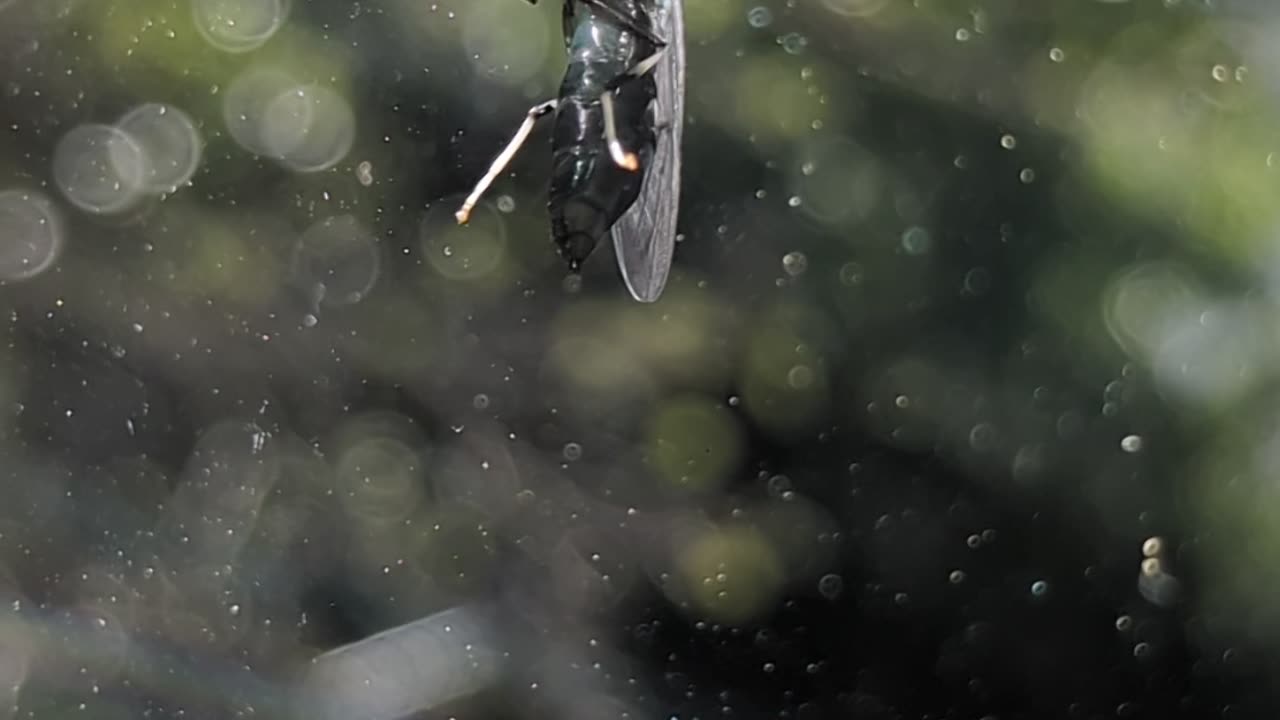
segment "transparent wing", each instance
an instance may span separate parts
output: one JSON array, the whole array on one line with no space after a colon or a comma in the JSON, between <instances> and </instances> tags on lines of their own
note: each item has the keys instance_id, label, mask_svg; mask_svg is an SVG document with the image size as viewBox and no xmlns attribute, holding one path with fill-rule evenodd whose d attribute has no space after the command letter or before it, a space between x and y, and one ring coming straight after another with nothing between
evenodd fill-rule
<instances>
[{"instance_id":1,"label":"transparent wing","mask_svg":"<svg viewBox=\"0 0 1280 720\"><path fill-rule=\"evenodd\" d=\"M667 45L667 51L654 71L657 93L654 105L655 125L657 129L656 146L638 199L613 227L612 233L618 265L628 289L637 301L655 302L665 287L673 256L680 194L681 146L684 113L685 53L682 0L656 0L655 23Z\"/></svg>"}]
</instances>

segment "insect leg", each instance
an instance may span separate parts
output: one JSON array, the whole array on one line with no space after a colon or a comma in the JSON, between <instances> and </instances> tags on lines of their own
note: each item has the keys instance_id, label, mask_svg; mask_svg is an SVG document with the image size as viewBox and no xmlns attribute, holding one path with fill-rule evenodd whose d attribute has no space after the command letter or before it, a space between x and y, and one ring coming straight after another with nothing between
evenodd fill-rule
<instances>
[{"instance_id":1,"label":"insect leg","mask_svg":"<svg viewBox=\"0 0 1280 720\"><path fill-rule=\"evenodd\" d=\"M607 91L614 91L628 82L639 78L652 71L661 60L667 49L659 48L656 52L638 62L633 66L611 80L606 85Z\"/></svg>"},{"instance_id":2,"label":"insect leg","mask_svg":"<svg viewBox=\"0 0 1280 720\"><path fill-rule=\"evenodd\" d=\"M494 161L488 171L477 184L462 206L455 214L458 224L466 224L471 211L484 193L515 155L532 130L537 120L555 110L558 105L558 98L533 106L528 112L525 119L507 146Z\"/></svg>"},{"instance_id":3,"label":"insect leg","mask_svg":"<svg viewBox=\"0 0 1280 720\"><path fill-rule=\"evenodd\" d=\"M601 98L602 109L604 116L604 130L606 142L612 159L619 166L633 172L639 169L639 160L635 153L625 150L618 138L613 103L613 94L627 82L643 76L654 68L663 56L666 48L661 48L609 82Z\"/></svg>"},{"instance_id":4,"label":"insect leg","mask_svg":"<svg viewBox=\"0 0 1280 720\"><path fill-rule=\"evenodd\" d=\"M624 150L617 134L614 112L612 91L606 91L601 97L601 102L604 115L604 132L607 145L611 157L618 166L633 172L639 169L639 161L635 153Z\"/></svg>"}]
</instances>

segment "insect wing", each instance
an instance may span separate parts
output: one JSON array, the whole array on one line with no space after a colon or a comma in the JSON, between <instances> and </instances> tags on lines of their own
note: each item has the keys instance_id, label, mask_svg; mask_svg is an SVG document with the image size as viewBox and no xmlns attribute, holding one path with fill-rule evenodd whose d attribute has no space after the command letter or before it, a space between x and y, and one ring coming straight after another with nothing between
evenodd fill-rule
<instances>
[{"instance_id":1,"label":"insect wing","mask_svg":"<svg viewBox=\"0 0 1280 720\"><path fill-rule=\"evenodd\" d=\"M654 119L657 130L656 145L637 200L613 227L612 233L618 265L628 289L637 301L655 302L665 287L673 258L680 193L681 147L686 64L682 0L656 0L655 27L660 28L668 48L654 71L657 93L654 103Z\"/></svg>"}]
</instances>

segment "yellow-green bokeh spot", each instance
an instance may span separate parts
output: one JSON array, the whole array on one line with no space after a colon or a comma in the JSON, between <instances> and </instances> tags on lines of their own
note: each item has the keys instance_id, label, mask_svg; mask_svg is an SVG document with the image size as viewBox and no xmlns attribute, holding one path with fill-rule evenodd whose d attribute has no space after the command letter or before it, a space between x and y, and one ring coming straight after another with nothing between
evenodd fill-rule
<instances>
[{"instance_id":1,"label":"yellow-green bokeh spot","mask_svg":"<svg viewBox=\"0 0 1280 720\"><path fill-rule=\"evenodd\" d=\"M1272 199L1280 186L1266 156L1277 146L1276 118L1249 87L1235 81L1235 71L1222 66L1222 81L1212 80L1213 63L1205 58L1202 70L1207 82L1201 87L1190 87L1170 69L1176 63L1172 61L1127 72L1110 61L1100 64L1082 91L1081 108L1086 121L1082 141L1094 179L1101 191L1145 215L1181 222L1190 232L1185 235L1197 252L1214 252L1220 258L1244 267L1266 258L1271 246L1269 231L1279 214Z\"/></svg>"},{"instance_id":2,"label":"yellow-green bokeh spot","mask_svg":"<svg viewBox=\"0 0 1280 720\"><path fill-rule=\"evenodd\" d=\"M335 474L342 494L341 499L348 512L370 522L392 522L404 519L421 502L423 489L420 460L416 452L405 444L392 437L370 437L347 448L337 459Z\"/></svg>"},{"instance_id":3,"label":"yellow-green bokeh spot","mask_svg":"<svg viewBox=\"0 0 1280 720\"><path fill-rule=\"evenodd\" d=\"M884 193L893 185L886 168L882 167L877 155L845 136L825 136L807 139L798 144L795 151L798 160L789 169L791 190L804 201L801 210L817 221L836 228L849 228L864 222L873 215Z\"/></svg>"},{"instance_id":4,"label":"yellow-green bokeh spot","mask_svg":"<svg viewBox=\"0 0 1280 720\"><path fill-rule=\"evenodd\" d=\"M175 262L177 271L173 276L174 287L194 297L215 296L249 306L262 306L278 289L284 276L278 248L273 247L274 236L257 232L256 218L204 212L190 205L179 212L176 219L187 218L194 233L190 246L185 250L175 247L164 254ZM169 242L168 238L158 238L156 245ZM272 224L262 217L267 227Z\"/></svg>"},{"instance_id":5,"label":"yellow-green bokeh spot","mask_svg":"<svg viewBox=\"0 0 1280 720\"><path fill-rule=\"evenodd\" d=\"M556 318L552 335L556 339L548 353L548 370L581 390L584 403L598 408L631 401L650 394L658 383L723 393L724 381L718 343L733 332L726 308L708 293L672 289L661 302L669 311L657 313L620 295L608 301L587 300L567 307Z\"/></svg>"},{"instance_id":6,"label":"yellow-green bokeh spot","mask_svg":"<svg viewBox=\"0 0 1280 720\"><path fill-rule=\"evenodd\" d=\"M678 384L718 390L722 379L717 347L720 340L728 341L730 322L725 306L712 295L703 291L693 292L677 287L668 287L663 299L668 311L658 314L637 303L627 303L622 310L622 321L616 327L633 352L660 376Z\"/></svg>"},{"instance_id":7,"label":"yellow-green bokeh spot","mask_svg":"<svg viewBox=\"0 0 1280 720\"><path fill-rule=\"evenodd\" d=\"M548 368L583 395L583 402L597 407L606 406L644 394L651 385L644 370L623 346L594 339L587 335L575 335L559 341L548 352Z\"/></svg>"},{"instance_id":8,"label":"yellow-green bokeh spot","mask_svg":"<svg viewBox=\"0 0 1280 720\"><path fill-rule=\"evenodd\" d=\"M416 377L431 370L436 357L436 343L440 340L438 323L427 305L419 298L408 292L401 292L393 295L383 295L378 301L367 301L356 306L357 312L345 320L351 329L345 337L347 347L364 367L371 371L392 377L411 376Z\"/></svg>"},{"instance_id":9,"label":"yellow-green bokeh spot","mask_svg":"<svg viewBox=\"0 0 1280 720\"><path fill-rule=\"evenodd\" d=\"M184 109L198 117L217 117L221 98L220 90L245 68L274 66L295 76L300 83L318 82L332 87L345 98L351 94L347 74L354 63L354 51L346 45L318 35L297 23L286 23L266 44L251 53L227 53L213 47L198 33L187 2L176 5L168 0L133 0L127 3L97 3L101 8L78 20L87 37L93 39L102 67L110 69L113 82L125 82L137 96L171 96L186 89Z\"/></svg>"},{"instance_id":10,"label":"yellow-green bokeh spot","mask_svg":"<svg viewBox=\"0 0 1280 720\"><path fill-rule=\"evenodd\" d=\"M445 224L435 228L422 241L422 251L433 273L448 280L478 286L501 286L512 270L503 266L508 265L508 234L505 220L496 210L486 205L477 211L467 225Z\"/></svg>"},{"instance_id":11,"label":"yellow-green bokeh spot","mask_svg":"<svg viewBox=\"0 0 1280 720\"><path fill-rule=\"evenodd\" d=\"M752 528L740 526L707 530L683 548L677 560L680 578L687 591L692 609L708 621L733 625L748 622L768 609L775 600L785 581L781 560L773 547L765 537Z\"/></svg>"},{"instance_id":12,"label":"yellow-green bokeh spot","mask_svg":"<svg viewBox=\"0 0 1280 720\"><path fill-rule=\"evenodd\" d=\"M826 324L819 315L798 305L786 305L776 309L750 339L740 381L741 392L745 408L759 425L775 434L786 435L807 430L823 418L830 402L830 387L825 360L820 356L809 339L827 337Z\"/></svg>"},{"instance_id":13,"label":"yellow-green bokeh spot","mask_svg":"<svg viewBox=\"0 0 1280 720\"><path fill-rule=\"evenodd\" d=\"M736 112L725 113L719 120L740 125L736 129L739 134L777 142L785 142L812 131L815 120L821 124L829 121L830 109L819 95L811 94L800 77L798 70L790 64L771 59L748 61L735 79Z\"/></svg>"},{"instance_id":14,"label":"yellow-green bokeh spot","mask_svg":"<svg viewBox=\"0 0 1280 720\"><path fill-rule=\"evenodd\" d=\"M703 494L721 489L739 463L744 441L742 431L736 418L725 407L717 407L708 398L686 397L666 403L657 412L650 425L649 438L650 456L660 478L666 486L680 493Z\"/></svg>"},{"instance_id":15,"label":"yellow-green bokeh spot","mask_svg":"<svg viewBox=\"0 0 1280 720\"><path fill-rule=\"evenodd\" d=\"M621 302L586 301L562 310L555 320L551 336L555 339L547 352L546 371L550 377L567 385L580 400L580 409L591 412L644 406L654 387L646 365L630 343L620 321Z\"/></svg>"},{"instance_id":16,"label":"yellow-green bokeh spot","mask_svg":"<svg viewBox=\"0 0 1280 720\"><path fill-rule=\"evenodd\" d=\"M87 38L96 42L95 47L103 68L110 68L116 82L126 82L131 90L141 95L158 92L168 93L181 86L198 85L206 87L242 62L235 56L220 52L209 46L196 30L188 3L175 4L170 0L133 0L127 3L92 3L84 8L88 11L76 20Z\"/></svg>"},{"instance_id":17,"label":"yellow-green bokeh spot","mask_svg":"<svg viewBox=\"0 0 1280 720\"><path fill-rule=\"evenodd\" d=\"M740 15L742 11L740 4L731 0L695 0L684 5L685 21L685 32L688 43L711 41L723 34Z\"/></svg>"}]
</instances>

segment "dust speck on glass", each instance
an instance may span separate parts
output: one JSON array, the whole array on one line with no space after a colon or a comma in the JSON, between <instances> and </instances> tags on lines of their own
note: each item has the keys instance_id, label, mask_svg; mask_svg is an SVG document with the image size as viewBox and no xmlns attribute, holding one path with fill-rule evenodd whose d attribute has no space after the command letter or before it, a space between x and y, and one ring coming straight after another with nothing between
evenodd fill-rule
<instances>
[{"instance_id":1,"label":"dust speck on glass","mask_svg":"<svg viewBox=\"0 0 1280 720\"><path fill-rule=\"evenodd\" d=\"M574 718L1272 718L1280 708L1270 671L1280 662L1280 526L1274 521L1280 460L1280 62L1280 5L1252 1L900 2L885 0L0 0L0 419L0 720L61 717ZM518 154L501 155L528 117Z\"/></svg>"}]
</instances>

